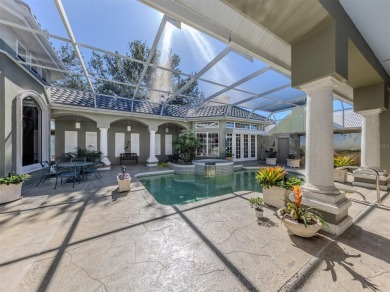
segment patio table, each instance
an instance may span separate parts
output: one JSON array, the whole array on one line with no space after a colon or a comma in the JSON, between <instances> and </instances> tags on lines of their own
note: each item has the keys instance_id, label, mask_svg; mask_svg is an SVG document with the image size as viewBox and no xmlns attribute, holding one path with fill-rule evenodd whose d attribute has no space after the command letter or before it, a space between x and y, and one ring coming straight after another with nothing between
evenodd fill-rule
<instances>
[{"instance_id":1,"label":"patio table","mask_svg":"<svg viewBox=\"0 0 390 292\"><path fill-rule=\"evenodd\" d=\"M80 175L78 180L83 181L84 181L84 177L82 174L82 171L84 167L88 166L93 165L93 162L89 162L77 161L75 162L62 162L58 163L58 167L63 168L70 167L74 167L75 163L76 165L76 167L80 169ZM66 182L69 182L69 180L68 178ZM80 176L82 175L82 177Z\"/></svg>"}]
</instances>

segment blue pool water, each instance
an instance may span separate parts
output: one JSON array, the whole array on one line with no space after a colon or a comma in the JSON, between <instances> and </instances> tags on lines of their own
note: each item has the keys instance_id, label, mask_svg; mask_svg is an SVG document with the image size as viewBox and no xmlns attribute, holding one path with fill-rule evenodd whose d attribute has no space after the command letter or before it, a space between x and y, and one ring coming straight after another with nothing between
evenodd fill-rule
<instances>
[{"instance_id":1,"label":"blue pool water","mask_svg":"<svg viewBox=\"0 0 390 292\"><path fill-rule=\"evenodd\" d=\"M254 191L261 192L262 190L255 178L256 172L254 171L241 171L239 172L234 172L232 175L208 177L190 174L191 175L167 175L153 176L142 178L140 180L147 190L151 193L158 203L166 205L184 204L234 192L239 191Z\"/></svg>"},{"instance_id":2,"label":"blue pool water","mask_svg":"<svg viewBox=\"0 0 390 292\"><path fill-rule=\"evenodd\" d=\"M159 203L165 205L184 204L209 198L241 190L256 191L261 192L261 187L256 181L255 176L256 172L236 172L230 175L209 177L191 174L187 175L169 175L153 176L139 179L145 187Z\"/></svg>"}]
</instances>

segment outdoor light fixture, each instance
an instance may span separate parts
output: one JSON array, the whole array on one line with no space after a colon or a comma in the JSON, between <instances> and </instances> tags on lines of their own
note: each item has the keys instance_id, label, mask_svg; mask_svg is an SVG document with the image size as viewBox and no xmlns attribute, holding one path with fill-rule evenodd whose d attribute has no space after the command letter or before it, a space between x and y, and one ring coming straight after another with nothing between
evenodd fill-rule
<instances>
[{"instance_id":1,"label":"outdoor light fixture","mask_svg":"<svg viewBox=\"0 0 390 292\"><path fill-rule=\"evenodd\" d=\"M127 127L127 131L130 132L131 132L131 126L129 124Z\"/></svg>"},{"instance_id":2,"label":"outdoor light fixture","mask_svg":"<svg viewBox=\"0 0 390 292\"><path fill-rule=\"evenodd\" d=\"M165 132L168 133L169 132L169 128L167 127L166 126Z\"/></svg>"},{"instance_id":3,"label":"outdoor light fixture","mask_svg":"<svg viewBox=\"0 0 390 292\"><path fill-rule=\"evenodd\" d=\"M82 128L81 127L81 126L80 122L76 122L75 124L75 128L78 129Z\"/></svg>"}]
</instances>

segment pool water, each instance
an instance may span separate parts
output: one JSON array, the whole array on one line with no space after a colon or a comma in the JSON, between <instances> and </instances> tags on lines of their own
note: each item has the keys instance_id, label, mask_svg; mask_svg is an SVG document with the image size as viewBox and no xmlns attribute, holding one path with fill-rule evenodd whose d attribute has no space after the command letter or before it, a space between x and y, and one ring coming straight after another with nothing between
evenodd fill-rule
<instances>
[{"instance_id":1,"label":"pool water","mask_svg":"<svg viewBox=\"0 0 390 292\"><path fill-rule=\"evenodd\" d=\"M256 172L254 171L241 171L239 172L234 172L232 175L208 177L190 174L191 175L167 175L153 176L142 178L140 180L147 190L151 193L158 203L166 205L184 204L213 197L238 191L254 191L261 192L262 190L255 178Z\"/></svg>"}]
</instances>

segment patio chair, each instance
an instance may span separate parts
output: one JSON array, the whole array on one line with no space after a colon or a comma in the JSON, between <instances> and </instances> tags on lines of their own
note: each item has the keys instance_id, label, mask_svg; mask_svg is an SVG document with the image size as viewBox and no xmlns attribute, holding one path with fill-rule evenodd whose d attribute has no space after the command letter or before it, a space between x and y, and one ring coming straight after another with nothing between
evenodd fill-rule
<instances>
[{"instance_id":1,"label":"patio chair","mask_svg":"<svg viewBox=\"0 0 390 292\"><path fill-rule=\"evenodd\" d=\"M54 189L56 189L57 184L58 182L58 178L60 178L61 180L61 184L62 186L62 178L64 178L64 177L68 180L69 180L73 178L73 186L71 187L75 187L74 186L76 179L78 179L80 184L81 180L80 173L76 165L76 163L74 163L74 165L66 167L60 167L57 163L56 170L56 181Z\"/></svg>"},{"instance_id":2,"label":"patio chair","mask_svg":"<svg viewBox=\"0 0 390 292\"><path fill-rule=\"evenodd\" d=\"M96 177L100 180L101 177L102 179L102 177L98 171L97 167L100 162L100 159L96 159L93 165L89 167L84 168L83 173L87 179L87 174L90 173L94 173Z\"/></svg>"},{"instance_id":3,"label":"patio chair","mask_svg":"<svg viewBox=\"0 0 390 292\"><path fill-rule=\"evenodd\" d=\"M55 173L51 172L51 167L48 161L42 161L40 163L42 167L42 175L39 181L36 186L38 186L42 181L42 185L46 180L46 179L51 177L55 175L53 174Z\"/></svg>"}]
</instances>

